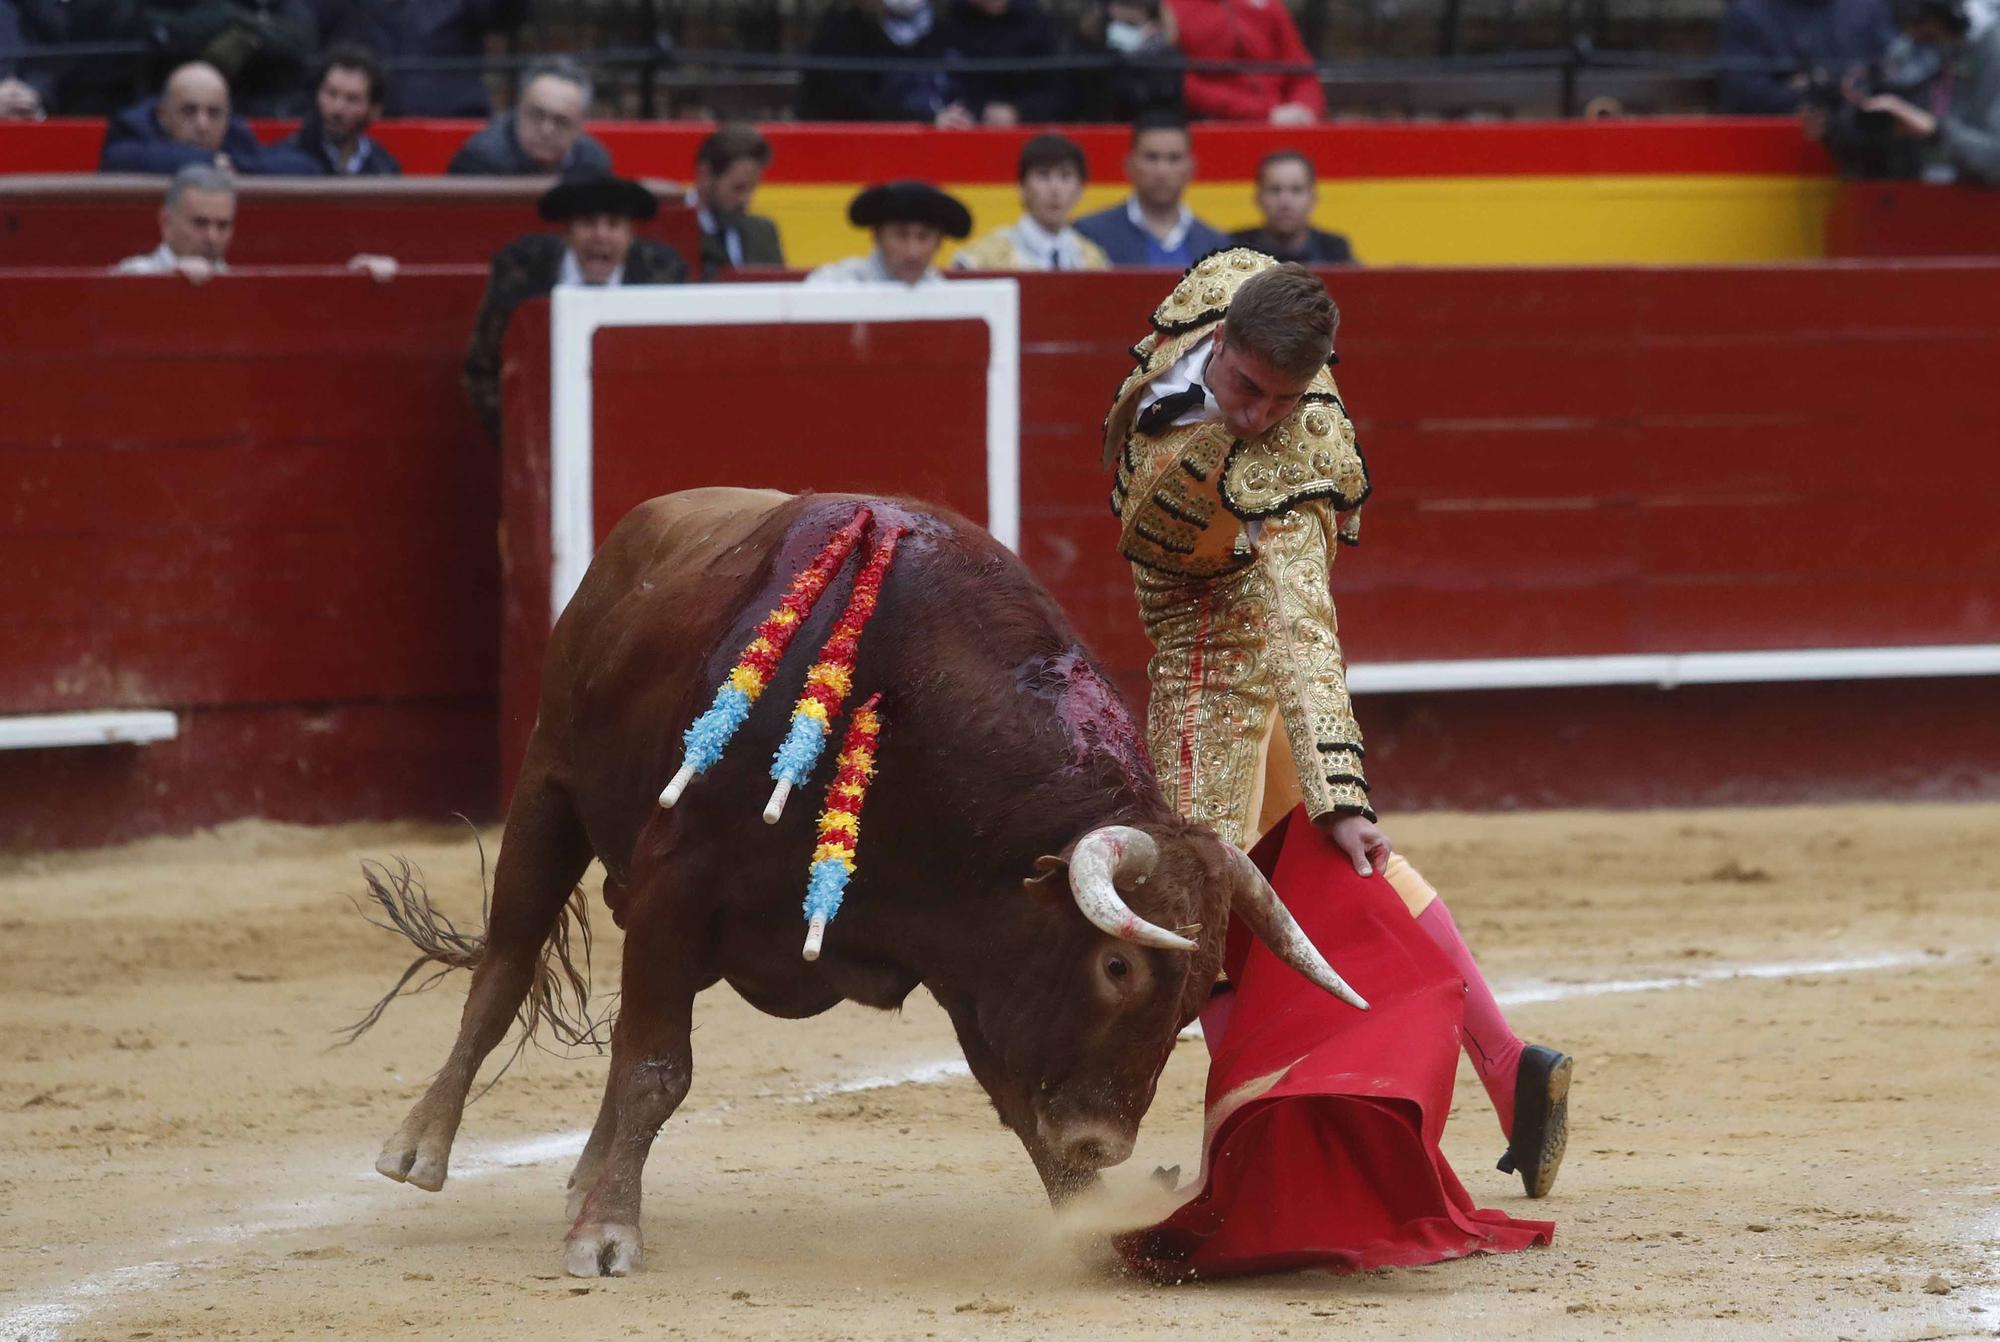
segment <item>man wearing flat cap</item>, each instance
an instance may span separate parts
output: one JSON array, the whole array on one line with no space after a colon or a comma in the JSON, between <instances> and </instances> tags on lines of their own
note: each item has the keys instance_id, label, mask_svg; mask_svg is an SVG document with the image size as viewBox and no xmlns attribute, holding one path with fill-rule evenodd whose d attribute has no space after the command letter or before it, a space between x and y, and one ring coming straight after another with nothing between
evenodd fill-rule
<instances>
[{"instance_id":1,"label":"man wearing flat cap","mask_svg":"<svg viewBox=\"0 0 2000 1342\"><path fill-rule=\"evenodd\" d=\"M640 183L604 174L586 174L565 179L542 196L537 207L542 220L565 225L565 231L531 234L514 240L496 254L463 369L468 394L494 442L498 443L500 424L499 372L502 342L513 311L528 300L546 295L559 285L609 286L686 283L687 264L675 250L656 239L634 235L634 223L654 218L659 207L655 195Z\"/></svg>"},{"instance_id":2,"label":"man wearing flat cap","mask_svg":"<svg viewBox=\"0 0 2000 1342\"><path fill-rule=\"evenodd\" d=\"M944 237L963 239L971 232L971 217L965 206L952 196L924 182L900 181L870 186L851 202L847 216L853 225L873 230L874 248L869 254L823 265L807 275L806 284L898 283L912 287L944 282L933 261Z\"/></svg>"}]
</instances>

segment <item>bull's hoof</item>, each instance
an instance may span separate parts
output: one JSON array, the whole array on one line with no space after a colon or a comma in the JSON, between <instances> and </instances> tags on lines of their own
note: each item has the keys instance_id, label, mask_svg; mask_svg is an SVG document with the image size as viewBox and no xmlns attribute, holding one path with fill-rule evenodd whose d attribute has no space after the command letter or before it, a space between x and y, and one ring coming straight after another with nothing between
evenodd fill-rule
<instances>
[{"instance_id":1,"label":"bull's hoof","mask_svg":"<svg viewBox=\"0 0 2000 1342\"><path fill-rule=\"evenodd\" d=\"M641 1256L641 1235L636 1225L595 1224L575 1227L566 1238L565 1269L569 1275L580 1277L625 1276L639 1269Z\"/></svg>"},{"instance_id":2,"label":"bull's hoof","mask_svg":"<svg viewBox=\"0 0 2000 1342\"><path fill-rule=\"evenodd\" d=\"M446 1181L452 1140L449 1134L439 1132L436 1124L414 1139L406 1137L407 1124L386 1142L375 1162L377 1172L396 1182L405 1182L432 1193L441 1190Z\"/></svg>"}]
</instances>

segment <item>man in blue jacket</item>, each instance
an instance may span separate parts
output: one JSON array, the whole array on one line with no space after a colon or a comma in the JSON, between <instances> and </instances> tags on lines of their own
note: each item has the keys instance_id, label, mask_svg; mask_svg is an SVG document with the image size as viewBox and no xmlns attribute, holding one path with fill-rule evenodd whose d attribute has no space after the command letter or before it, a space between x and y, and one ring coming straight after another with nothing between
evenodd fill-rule
<instances>
[{"instance_id":1,"label":"man in blue jacket","mask_svg":"<svg viewBox=\"0 0 2000 1342\"><path fill-rule=\"evenodd\" d=\"M463 144L446 167L451 175L524 176L559 174L566 176L610 175L612 168L609 152L583 129L592 98L591 80L580 65L567 57L557 56L540 60L528 69L515 109L497 117Z\"/></svg>"},{"instance_id":2,"label":"man in blue jacket","mask_svg":"<svg viewBox=\"0 0 2000 1342\"><path fill-rule=\"evenodd\" d=\"M262 172L261 149L245 122L232 115L228 83L215 67L198 61L181 65L170 74L161 93L111 116L100 160L100 171L171 175L187 164L206 164L243 173Z\"/></svg>"},{"instance_id":3,"label":"man in blue jacket","mask_svg":"<svg viewBox=\"0 0 2000 1342\"><path fill-rule=\"evenodd\" d=\"M1124 203L1074 221L1075 230L1103 249L1114 266L1145 266L1184 269L1209 253L1231 246L1226 235L1195 217L1182 198L1196 168L1186 121L1172 112L1152 112L1135 121L1125 167L1134 192Z\"/></svg>"},{"instance_id":4,"label":"man in blue jacket","mask_svg":"<svg viewBox=\"0 0 2000 1342\"><path fill-rule=\"evenodd\" d=\"M274 175L325 176L385 176L401 174L400 164L366 133L382 112L385 78L381 63L366 49L345 45L332 47L324 56L316 83L315 102L298 131L266 149L263 170Z\"/></svg>"}]
</instances>

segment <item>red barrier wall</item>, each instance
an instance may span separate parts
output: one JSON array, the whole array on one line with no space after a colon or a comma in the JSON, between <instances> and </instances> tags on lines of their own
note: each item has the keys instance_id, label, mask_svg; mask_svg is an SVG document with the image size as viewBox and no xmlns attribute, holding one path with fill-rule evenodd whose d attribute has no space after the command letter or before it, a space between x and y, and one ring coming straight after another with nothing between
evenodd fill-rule
<instances>
[{"instance_id":1,"label":"red barrier wall","mask_svg":"<svg viewBox=\"0 0 2000 1342\"><path fill-rule=\"evenodd\" d=\"M0 594L10 636L0 667L0 714L154 706L182 712L181 738L148 746L0 752L0 847L97 842L254 814L309 821L492 810L497 576L495 462L459 387L458 370L484 273L467 268L408 272L389 285L327 272L236 273L196 289L177 279L13 272L0 285Z\"/></svg>"},{"instance_id":2,"label":"red barrier wall","mask_svg":"<svg viewBox=\"0 0 2000 1342\"><path fill-rule=\"evenodd\" d=\"M2000 266L1963 263L1681 270L1328 272L1343 309L1341 379L1377 482L1358 551L1343 553L1335 574L1345 643L1354 661L2000 641L2000 540L1988 518L1997 471L1986 443L1985 369L2000 361ZM1379 794L1387 805L1609 804L1960 793L2000 787L2000 683L1983 681L1376 697L1361 705ZM1022 427L1023 552L1132 696L1142 698L1145 655L1097 461L1097 428L1147 312L1171 275L1023 276ZM807 479L822 488L863 487L933 455L924 440L877 432L878 419L827 409L797 417L821 464ZM643 496L716 480L712 458L598 435L600 534ZM623 422L665 424L701 387L668 362L651 379L599 387ZM533 651L513 648L506 673L510 702L532 703ZM509 497L509 542L548 524ZM811 407L772 366L770 394L788 406ZM531 716L515 716L502 756L512 756ZM927 396L925 373L910 371L909 396ZM1872 742L1865 765L1856 760L1856 731Z\"/></svg>"},{"instance_id":3,"label":"red barrier wall","mask_svg":"<svg viewBox=\"0 0 2000 1342\"><path fill-rule=\"evenodd\" d=\"M357 253L387 254L406 264L487 265L498 248L524 234L552 229L536 216L535 203L547 186L535 180L465 179L331 181L248 179L243 183L230 259L236 266L343 265ZM150 177L25 178L0 175L0 267L103 267L158 246L162 182ZM699 230L693 209L669 204L637 230L678 249L694 274L699 274Z\"/></svg>"},{"instance_id":4,"label":"red barrier wall","mask_svg":"<svg viewBox=\"0 0 2000 1342\"><path fill-rule=\"evenodd\" d=\"M1925 257L1988 256L2000 254L2000 191L1973 185L1933 186L1908 182L1852 182L1840 186L1827 221L1827 254L1832 257Z\"/></svg>"}]
</instances>

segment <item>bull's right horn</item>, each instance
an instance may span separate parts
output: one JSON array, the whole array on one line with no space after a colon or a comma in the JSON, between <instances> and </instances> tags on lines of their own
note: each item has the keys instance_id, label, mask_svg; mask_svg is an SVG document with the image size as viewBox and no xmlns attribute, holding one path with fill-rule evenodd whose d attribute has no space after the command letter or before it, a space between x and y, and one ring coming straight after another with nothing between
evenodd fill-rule
<instances>
[{"instance_id":1,"label":"bull's right horn","mask_svg":"<svg viewBox=\"0 0 2000 1342\"><path fill-rule=\"evenodd\" d=\"M1232 892L1232 909L1276 955L1316 985L1361 1010L1368 1010L1368 1003L1333 970L1294 919L1264 875L1241 849L1227 844L1234 870L1235 880Z\"/></svg>"},{"instance_id":2,"label":"bull's right horn","mask_svg":"<svg viewBox=\"0 0 2000 1342\"><path fill-rule=\"evenodd\" d=\"M1187 951L1196 950L1196 942L1147 921L1132 910L1117 891L1115 877L1124 874L1137 883L1149 875L1158 862L1158 849L1152 837L1135 827L1112 825L1092 830L1079 840L1071 857L1069 875L1072 897L1086 918L1107 935L1149 947Z\"/></svg>"}]
</instances>

